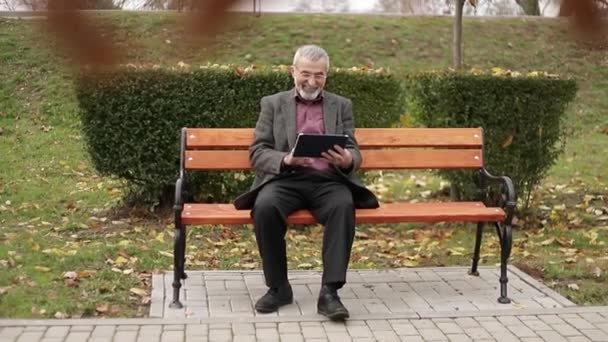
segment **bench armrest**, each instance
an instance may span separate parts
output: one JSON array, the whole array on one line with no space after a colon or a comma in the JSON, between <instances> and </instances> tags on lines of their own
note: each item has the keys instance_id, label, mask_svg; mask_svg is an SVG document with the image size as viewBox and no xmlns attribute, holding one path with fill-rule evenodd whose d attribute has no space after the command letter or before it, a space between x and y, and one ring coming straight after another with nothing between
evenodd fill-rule
<instances>
[{"instance_id":1,"label":"bench armrest","mask_svg":"<svg viewBox=\"0 0 608 342\"><path fill-rule=\"evenodd\" d=\"M184 178L181 177L177 179L175 187L175 201L174 210L178 211L179 209L180 213L183 207L183 196Z\"/></svg>"},{"instance_id":2,"label":"bench armrest","mask_svg":"<svg viewBox=\"0 0 608 342\"><path fill-rule=\"evenodd\" d=\"M502 199L502 203L498 203L505 211L507 217L505 221L509 224L511 223L516 205L517 205L515 189L514 188L513 181L507 176L497 176L490 174L484 167L480 171L481 182L482 186L482 190L485 190L485 185L489 183L499 183L503 186L501 187L502 191Z\"/></svg>"}]
</instances>

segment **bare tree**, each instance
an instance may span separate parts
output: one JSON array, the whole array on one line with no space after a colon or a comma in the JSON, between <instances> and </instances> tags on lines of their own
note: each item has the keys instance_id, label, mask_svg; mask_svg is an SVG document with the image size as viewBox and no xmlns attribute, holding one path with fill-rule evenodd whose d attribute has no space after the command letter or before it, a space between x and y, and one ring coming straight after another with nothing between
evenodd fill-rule
<instances>
[{"instance_id":1,"label":"bare tree","mask_svg":"<svg viewBox=\"0 0 608 342\"><path fill-rule=\"evenodd\" d=\"M1 2L0 0L0 5L4 6L7 10L12 12L16 10L16 4L14 1L10 0L2 0Z\"/></svg>"},{"instance_id":2,"label":"bare tree","mask_svg":"<svg viewBox=\"0 0 608 342\"><path fill-rule=\"evenodd\" d=\"M297 12L311 12L312 10L312 6L309 0L300 0L295 4L294 11Z\"/></svg>"},{"instance_id":3,"label":"bare tree","mask_svg":"<svg viewBox=\"0 0 608 342\"><path fill-rule=\"evenodd\" d=\"M74 3L74 7L77 9L120 9L123 7L127 0L67 0ZM49 0L15 0L18 4L32 11L40 11L47 10L49 6ZM3 0L6 1L11 1L9 0Z\"/></svg>"},{"instance_id":4,"label":"bare tree","mask_svg":"<svg viewBox=\"0 0 608 342\"><path fill-rule=\"evenodd\" d=\"M377 3L377 7L380 11L389 13L412 14L421 14L436 13L437 1L419 0L379 0ZM440 8L443 5L439 4Z\"/></svg>"},{"instance_id":5,"label":"bare tree","mask_svg":"<svg viewBox=\"0 0 608 342\"><path fill-rule=\"evenodd\" d=\"M459 71L462 67L462 31L463 11L465 0L456 0L455 16L454 20L453 35L453 68Z\"/></svg>"},{"instance_id":6,"label":"bare tree","mask_svg":"<svg viewBox=\"0 0 608 342\"><path fill-rule=\"evenodd\" d=\"M322 0L322 10L325 12L348 12L349 8L350 7L348 2L341 0Z\"/></svg>"}]
</instances>

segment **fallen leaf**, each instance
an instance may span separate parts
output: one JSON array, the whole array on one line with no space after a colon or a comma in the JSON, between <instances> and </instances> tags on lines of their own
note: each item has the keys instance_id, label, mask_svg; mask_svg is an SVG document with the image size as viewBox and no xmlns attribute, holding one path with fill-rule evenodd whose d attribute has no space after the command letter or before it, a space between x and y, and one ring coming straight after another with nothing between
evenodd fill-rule
<instances>
[{"instance_id":1,"label":"fallen leaf","mask_svg":"<svg viewBox=\"0 0 608 342\"><path fill-rule=\"evenodd\" d=\"M573 284L568 284L567 287L572 290L577 291L581 288L575 283L571 283Z\"/></svg>"},{"instance_id":2,"label":"fallen leaf","mask_svg":"<svg viewBox=\"0 0 608 342\"><path fill-rule=\"evenodd\" d=\"M163 251L159 251L159 254L172 258L175 257L172 255L174 254L169 252Z\"/></svg>"},{"instance_id":3,"label":"fallen leaf","mask_svg":"<svg viewBox=\"0 0 608 342\"><path fill-rule=\"evenodd\" d=\"M257 267L257 263L253 262L255 263L245 263L241 264L241 268L242 267L246 269L255 269Z\"/></svg>"},{"instance_id":4,"label":"fallen leaf","mask_svg":"<svg viewBox=\"0 0 608 342\"><path fill-rule=\"evenodd\" d=\"M101 304L96 307L96 311L99 313L105 313L109 311L109 305L107 304Z\"/></svg>"},{"instance_id":5,"label":"fallen leaf","mask_svg":"<svg viewBox=\"0 0 608 342\"><path fill-rule=\"evenodd\" d=\"M596 278L600 278L602 275L602 270L601 268L596 266L593 270L593 274Z\"/></svg>"},{"instance_id":6,"label":"fallen leaf","mask_svg":"<svg viewBox=\"0 0 608 342\"><path fill-rule=\"evenodd\" d=\"M541 245L546 246L550 245L554 243L556 239L554 238L550 238L545 240L540 243Z\"/></svg>"},{"instance_id":7,"label":"fallen leaf","mask_svg":"<svg viewBox=\"0 0 608 342\"><path fill-rule=\"evenodd\" d=\"M148 295L148 293L145 289L137 288L132 288L129 290L132 294L143 297Z\"/></svg>"},{"instance_id":8,"label":"fallen leaf","mask_svg":"<svg viewBox=\"0 0 608 342\"><path fill-rule=\"evenodd\" d=\"M35 268L37 271L44 272L49 272L51 269L49 267L41 266L35 266Z\"/></svg>"},{"instance_id":9,"label":"fallen leaf","mask_svg":"<svg viewBox=\"0 0 608 342\"><path fill-rule=\"evenodd\" d=\"M562 211L566 210L566 205L564 204L560 204L562 205L557 205L553 206L553 210L558 211Z\"/></svg>"},{"instance_id":10,"label":"fallen leaf","mask_svg":"<svg viewBox=\"0 0 608 342\"><path fill-rule=\"evenodd\" d=\"M117 264L119 266L125 265L128 261L127 259L122 256L118 256L115 260L115 264Z\"/></svg>"},{"instance_id":11,"label":"fallen leaf","mask_svg":"<svg viewBox=\"0 0 608 342\"><path fill-rule=\"evenodd\" d=\"M356 231L355 233L355 237L362 239L367 239L369 238L368 234L367 234L363 232Z\"/></svg>"},{"instance_id":12,"label":"fallen leaf","mask_svg":"<svg viewBox=\"0 0 608 342\"><path fill-rule=\"evenodd\" d=\"M74 280L78 278L78 273L77 273L73 271L68 271L63 274L64 279L70 279Z\"/></svg>"},{"instance_id":13,"label":"fallen leaf","mask_svg":"<svg viewBox=\"0 0 608 342\"><path fill-rule=\"evenodd\" d=\"M85 279L83 278L87 278L97 273L97 271L93 270L84 270L79 272L78 273L78 278Z\"/></svg>"},{"instance_id":14,"label":"fallen leaf","mask_svg":"<svg viewBox=\"0 0 608 342\"><path fill-rule=\"evenodd\" d=\"M57 319L65 319L69 317L67 315L63 313L58 311L58 312L55 313L54 317Z\"/></svg>"},{"instance_id":15,"label":"fallen leaf","mask_svg":"<svg viewBox=\"0 0 608 342\"><path fill-rule=\"evenodd\" d=\"M567 240L563 238L557 238L555 241L562 246L572 246L574 242L574 239Z\"/></svg>"},{"instance_id":16,"label":"fallen leaf","mask_svg":"<svg viewBox=\"0 0 608 342\"><path fill-rule=\"evenodd\" d=\"M460 248L455 248L453 249L448 249L447 252L448 255L457 256L462 256L464 255L463 251L462 251L457 250ZM464 249L463 247L462 249Z\"/></svg>"}]
</instances>

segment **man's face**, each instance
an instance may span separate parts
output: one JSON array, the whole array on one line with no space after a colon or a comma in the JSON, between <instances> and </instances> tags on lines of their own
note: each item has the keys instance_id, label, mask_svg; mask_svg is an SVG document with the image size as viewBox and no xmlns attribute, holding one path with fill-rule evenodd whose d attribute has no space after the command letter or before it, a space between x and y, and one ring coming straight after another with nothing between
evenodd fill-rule
<instances>
[{"instance_id":1,"label":"man's face","mask_svg":"<svg viewBox=\"0 0 608 342\"><path fill-rule=\"evenodd\" d=\"M316 61L313 61L305 57L301 57L294 66L291 67L291 73L294 79L296 89L301 97L307 100L313 100L317 98L324 86L326 81L328 69L327 60L323 58Z\"/></svg>"}]
</instances>

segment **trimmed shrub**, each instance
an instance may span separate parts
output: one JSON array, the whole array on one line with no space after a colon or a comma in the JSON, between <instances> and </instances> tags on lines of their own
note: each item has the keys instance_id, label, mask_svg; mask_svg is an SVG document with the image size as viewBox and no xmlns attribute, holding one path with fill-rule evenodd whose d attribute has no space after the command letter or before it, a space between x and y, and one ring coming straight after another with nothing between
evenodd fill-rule
<instances>
[{"instance_id":1,"label":"trimmed shrub","mask_svg":"<svg viewBox=\"0 0 608 342\"><path fill-rule=\"evenodd\" d=\"M428 127L483 127L485 135L485 155L486 167L491 173L510 176L513 180L519 197L525 200L526 207L533 187L538 184L563 150L565 141L564 115L567 106L574 98L578 87L573 80L561 79L533 72L526 77L505 77L507 73L498 71L499 75L479 74L468 74L451 72L425 73L409 76L406 82L409 110L417 122ZM467 200L475 197L472 172L458 171L441 171L442 175L449 179L462 193Z\"/></svg>"},{"instance_id":2,"label":"trimmed shrub","mask_svg":"<svg viewBox=\"0 0 608 342\"><path fill-rule=\"evenodd\" d=\"M259 101L264 96L292 88L293 82L285 67L255 71L250 68L212 67L207 66L196 69L183 68L179 70L152 68L127 68L101 73L82 73L78 79L77 92L83 131L89 153L96 169L102 174L117 176L141 187L152 198L161 195L166 203L172 200L171 190L176 179L179 166L179 136L181 127L229 128L254 127L259 113ZM328 80L327 90L352 99L355 113L356 127L388 127L399 121L399 116L404 113L405 103L401 81L388 73L362 69L333 71ZM196 189L197 201L222 202L231 200L250 186L252 179L250 173L232 172L197 172L189 181L189 189Z\"/></svg>"}]
</instances>

